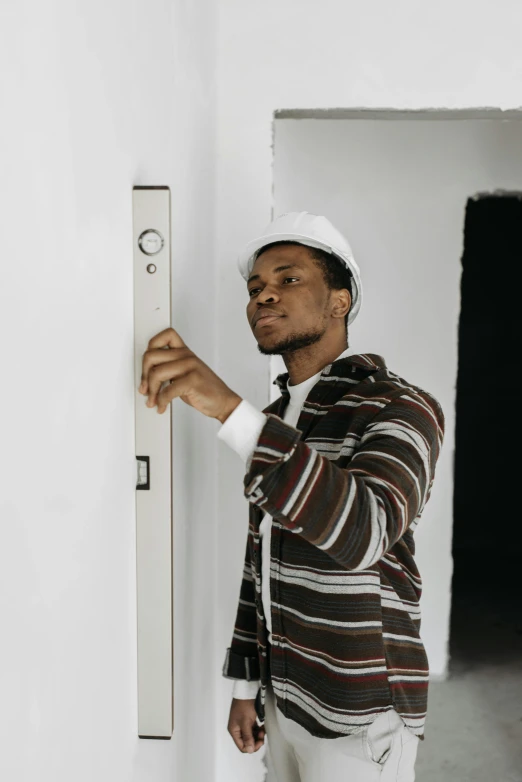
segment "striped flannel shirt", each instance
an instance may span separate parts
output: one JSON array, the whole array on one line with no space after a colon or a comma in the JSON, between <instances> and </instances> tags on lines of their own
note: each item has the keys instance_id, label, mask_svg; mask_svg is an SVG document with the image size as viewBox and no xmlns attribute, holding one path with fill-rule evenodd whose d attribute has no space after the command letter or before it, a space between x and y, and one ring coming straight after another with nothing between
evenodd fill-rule
<instances>
[{"instance_id":1,"label":"striped flannel shirt","mask_svg":"<svg viewBox=\"0 0 522 782\"><path fill-rule=\"evenodd\" d=\"M422 581L414 559L414 531L430 495L444 434L444 414L434 396L387 369L383 356L371 353L346 356L326 365L306 398L295 428L281 418L288 398L288 371L274 379L282 395L263 410L267 417L244 475L244 494L249 502L249 523L244 568L234 629L223 667L223 676L234 679L261 680L255 703L259 723L264 723L267 680L267 633L261 598L261 552L259 529L264 512L272 516L270 579L272 634L270 676L279 710L317 737L334 738L357 732L393 706L412 733L423 739L427 705L429 665L420 633Z\"/></svg>"}]
</instances>

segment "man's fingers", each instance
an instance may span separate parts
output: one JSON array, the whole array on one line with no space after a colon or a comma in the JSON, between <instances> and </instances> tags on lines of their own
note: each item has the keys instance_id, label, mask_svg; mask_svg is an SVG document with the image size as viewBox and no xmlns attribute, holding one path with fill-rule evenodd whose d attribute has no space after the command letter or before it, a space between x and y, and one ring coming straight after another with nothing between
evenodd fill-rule
<instances>
[{"instance_id":1,"label":"man's fingers","mask_svg":"<svg viewBox=\"0 0 522 782\"><path fill-rule=\"evenodd\" d=\"M252 728L252 721L245 718L241 724L241 731L244 747L243 752L251 753L255 751L255 743Z\"/></svg>"},{"instance_id":2,"label":"man's fingers","mask_svg":"<svg viewBox=\"0 0 522 782\"><path fill-rule=\"evenodd\" d=\"M245 753L252 753L258 750L264 744L264 729L259 729L257 740L254 738L251 721L246 718L238 722L229 727L229 732L239 750Z\"/></svg>"},{"instance_id":3,"label":"man's fingers","mask_svg":"<svg viewBox=\"0 0 522 782\"><path fill-rule=\"evenodd\" d=\"M144 352L142 360L142 370L140 390L142 389L143 383L147 384L148 374L153 367L164 363L173 361L176 358L180 358L193 354L187 347L175 350L167 348L149 348Z\"/></svg>"},{"instance_id":4,"label":"man's fingers","mask_svg":"<svg viewBox=\"0 0 522 782\"><path fill-rule=\"evenodd\" d=\"M243 740L241 734L241 728L239 724L229 727L229 732L234 742L240 751L244 752L244 747Z\"/></svg>"},{"instance_id":5,"label":"man's fingers","mask_svg":"<svg viewBox=\"0 0 522 782\"><path fill-rule=\"evenodd\" d=\"M177 358L185 356L193 353L185 344L179 335L172 329L167 329L151 339L148 344L148 349L143 353L141 382L139 389L142 393L146 393L148 373L153 366L160 364L166 361L172 361L174 356Z\"/></svg>"},{"instance_id":6,"label":"man's fingers","mask_svg":"<svg viewBox=\"0 0 522 782\"><path fill-rule=\"evenodd\" d=\"M176 377L184 374L191 369L195 359L193 351L183 350L173 355L173 350L164 350L158 349L144 354L142 372L142 381L139 388L142 393L146 393L149 397L149 401L155 402L155 398L163 382L168 381Z\"/></svg>"},{"instance_id":7,"label":"man's fingers","mask_svg":"<svg viewBox=\"0 0 522 782\"><path fill-rule=\"evenodd\" d=\"M187 347L180 335L171 326L156 335L149 341L148 345L149 349L161 348L167 346L171 348L176 348Z\"/></svg>"},{"instance_id":8,"label":"man's fingers","mask_svg":"<svg viewBox=\"0 0 522 782\"><path fill-rule=\"evenodd\" d=\"M228 726L228 730L232 737L237 747L244 753L253 753L263 746L265 733L264 726L259 726L257 722L257 717L254 704L254 699L236 699L234 698L232 702Z\"/></svg>"}]
</instances>

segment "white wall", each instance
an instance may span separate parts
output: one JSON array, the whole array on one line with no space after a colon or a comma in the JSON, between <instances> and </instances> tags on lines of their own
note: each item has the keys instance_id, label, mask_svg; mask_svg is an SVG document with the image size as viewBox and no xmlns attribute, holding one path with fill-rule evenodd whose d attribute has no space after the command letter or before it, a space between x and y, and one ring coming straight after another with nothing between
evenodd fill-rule
<instances>
[{"instance_id":1,"label":"white wall","mask_svg":"<svg viewBox=\"0 0 522 782\"><path fill-rule=\"evenodd\" d=\"M75 3L30 1L2 4L0 53L2 78L1 173L2 262L0 292L2 359L0 610L1 630L0 778L11 782L213 780L215 736L213 613L212 599L215 567L216 444L211 422L178 400L174 406L175 646L175 727L172 741L140 740L137 735L134 410L133 371L132 185L159 184L171 186L173 209L173 323L192 349L211 365L215 358L213 237L214 99L213 3L157 0L81 0Z\"/></svg>"},{"instance_id":2,"label":"white wall","mask_svg":"<svg viewBox=\"0 0 522 782\"><path fill-rule=\"evenodd\" d=\"M274 111L282 109L326 109L366 107L415 109L427 107L519 107L522 57L517 35L522 23L522 6L510 0L496 4L464 0L457 4L448 0L428 5L409 0L391 3L377 0L366 4L328 0L319 3L308 0L267 0L262 4L234 0L221 0L219 7L216 241L218 272L217 324L218 372L232 388L261 409L269 402L269 358L260 354L246 319L246 286L236 267L236 253L270 221L274 204L272 158ZM230 641L238 594L247 528L247 502L243 495L243 469L239 458L221 443L219 447L219 563L217 603L217 640L222 659ZM240 756L225 730L232 684L224 679L218 685L217 713L218 757L217 771L220 782L250 782L263 778L259 756ZM422 367L422 379L448 403L450 390L448 376L439 381L441 349L437 350L437 364ZM433 519L447 512L447 502L438 489L430 511ZM384 347L382 351L408 377L406 358ZM381 346L382 329L377 322L373 333L365 331L365 346L372 335L372 347ZM455 322L457 305L454 286L448 293L453 302L445 335ZM441 546L445 592L448 574L446 541ZM439 482L449 486L448 461L440 467ZM370 263L364 263L368 291L372 289ZM361 323L368 323L370 305L361 311ZM354 345L359 336L357 320L352 327ZM454 332L452 368L454 372L457 336ZM454 218L460 231L462 214ZM446 617L442 617L441 633L445 633ZM433 325L423 326L433 336Z\"/></svg>"}]
</instances>

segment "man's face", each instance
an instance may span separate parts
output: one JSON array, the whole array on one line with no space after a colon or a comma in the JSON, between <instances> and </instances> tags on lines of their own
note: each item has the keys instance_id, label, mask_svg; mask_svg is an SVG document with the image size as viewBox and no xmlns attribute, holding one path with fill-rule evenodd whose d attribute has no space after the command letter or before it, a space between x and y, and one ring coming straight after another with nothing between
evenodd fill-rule
<instances>
[{"instance_id":1,"label":"man's face","mask_svg":"<svg viewBox=\"0 0 522 782\"><path fill-rule=\"evenodd\" d=\"M266 249L256 260L247 284L248 292L247 317L258 344L258 350L265 355L279 355L297 350L319 341L328 329L341 323L344 330L344 318L331 318L330 292L327 287L321 271L309 254L308 247L301 245L281 245ZM278 316L272 319L256 319L265 312L272 311Z\"/></svg>"}]
</instances>

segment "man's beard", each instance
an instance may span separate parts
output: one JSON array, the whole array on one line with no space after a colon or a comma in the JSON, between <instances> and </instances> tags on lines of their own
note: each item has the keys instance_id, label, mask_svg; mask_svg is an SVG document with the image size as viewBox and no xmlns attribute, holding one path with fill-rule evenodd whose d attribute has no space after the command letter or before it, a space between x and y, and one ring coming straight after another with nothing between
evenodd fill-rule
<instances>
[{"instance_id":1,"label":"man's beard","mask_svg":"<svg viewBox=\"0 0 522 782\"><path fill-rule=\"evenodd\" d=\"M257 345L259 352L265 355L283 355L291 353L303 348L311 345L317 342L323 337L325 330L318 330L316 331L304 332L300 334L292 334L281 339L269 347L264 347L258 343Z\"/></svg>"}]
</instances>

